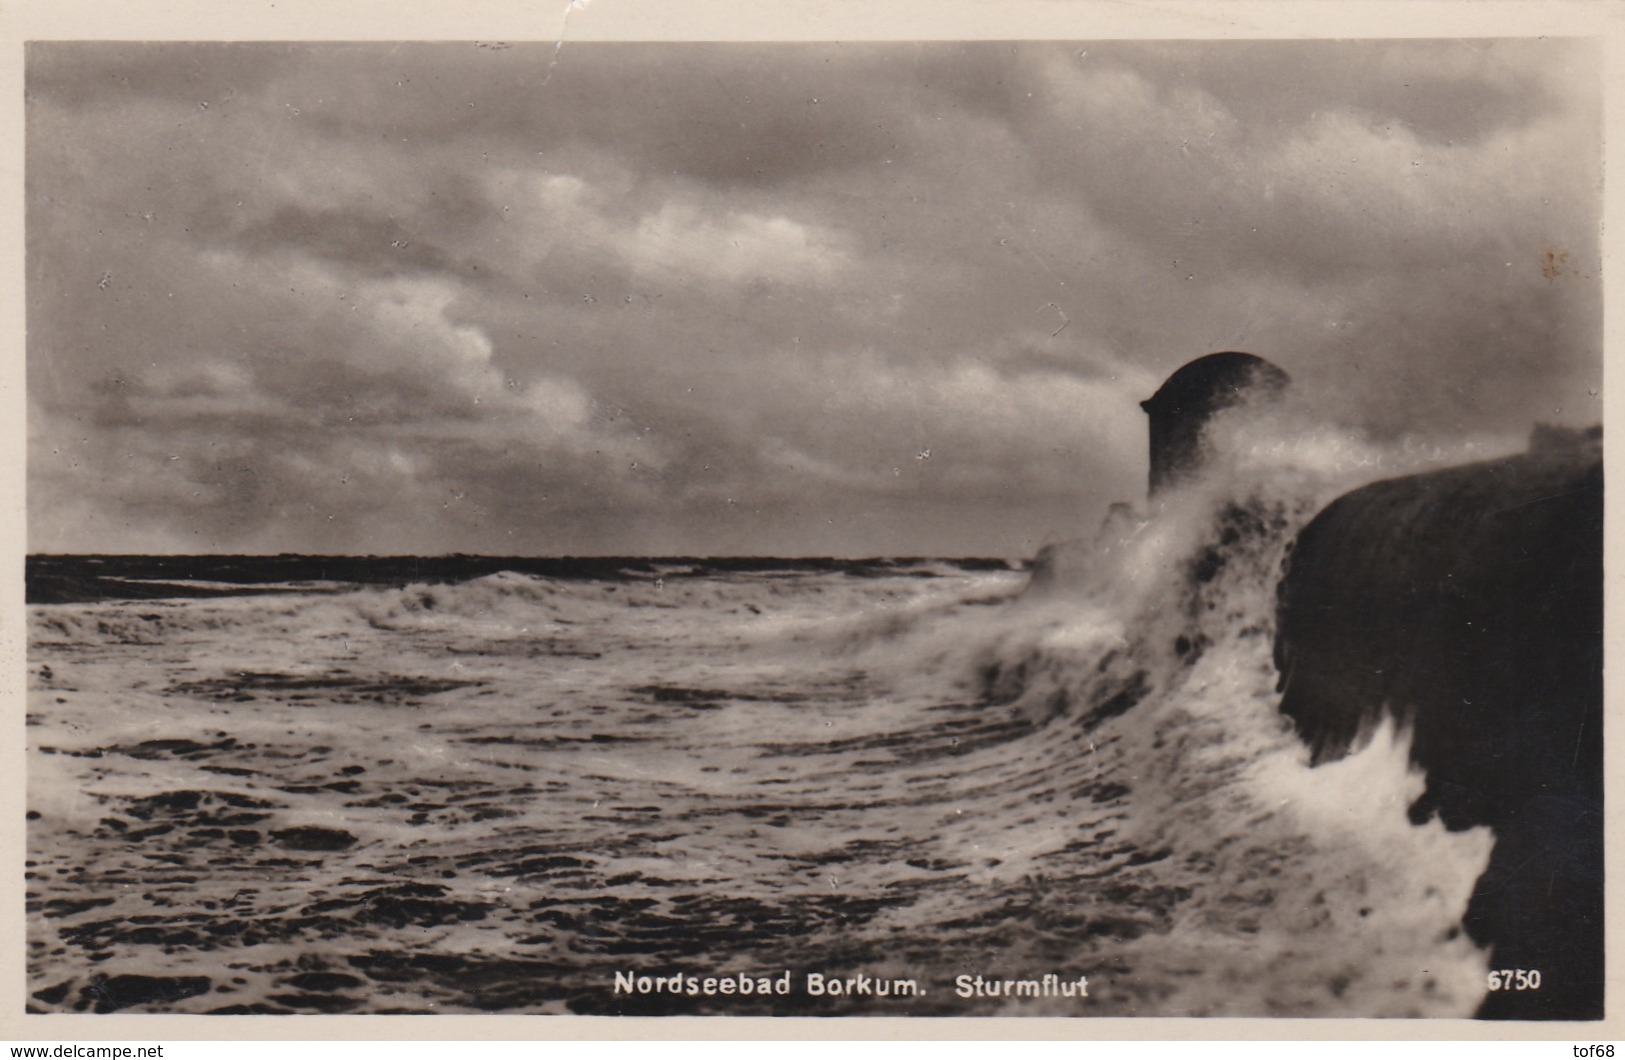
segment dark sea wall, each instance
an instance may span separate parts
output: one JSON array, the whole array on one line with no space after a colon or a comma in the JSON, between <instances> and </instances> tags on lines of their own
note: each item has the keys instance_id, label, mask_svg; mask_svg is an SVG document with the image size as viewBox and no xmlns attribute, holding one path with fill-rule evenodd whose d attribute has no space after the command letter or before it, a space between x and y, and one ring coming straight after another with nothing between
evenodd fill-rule
<instances>
[{"instance_id":1,"label":"dark sea wall","mask_svg":"<svg viewBox=\"0 0 1625 1060\"><path fill-rule=\"evenodd\" d=\"M1301 531L1280 586L1276 656L1283 694L1281 711L1291 717L1318 763L1339 757L1387 712L1412 726L1412 760L1427 773L1426 791L1410 811L1417 822L1438 815L1452 830L1487 824L1496 834L1495 852L1469 903L1464 925L1474 941L1491 949L1492 968L1540 970L1540 989L1490 992L1480 1013L1484 1018L1599 1019L1603 1001L1603 636L1603 476L1599 435L1538 431L1528 454L1433 473L1381 481L1342 496Z\"/></svg>"}]
</instances>

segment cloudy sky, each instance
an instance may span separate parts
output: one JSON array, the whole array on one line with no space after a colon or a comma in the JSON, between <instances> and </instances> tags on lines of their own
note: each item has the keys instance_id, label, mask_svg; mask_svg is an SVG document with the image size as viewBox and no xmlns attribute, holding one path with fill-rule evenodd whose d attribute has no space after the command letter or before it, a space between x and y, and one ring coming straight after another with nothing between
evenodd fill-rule
<instances>
[{"instance_id":1,"label":"cloudy sky","mask_svg":"<svg viewBox=\"0 0 1625 1060\"><path fill-rule=\"evenodd\" d=\"M1144 495L1146 428L1138 403L1181 363L1212 350L1245 349L1281 364L1330 419L1384 438L1519 440L1533 423L1601 421L1598 55L1587 45L1556 40L1236 43L628 44L30 45L27 68L29 546L32 551L917 554L1029 555L1045 541L1090 533L1106 503Z\"/></svg>"}]
</instances>

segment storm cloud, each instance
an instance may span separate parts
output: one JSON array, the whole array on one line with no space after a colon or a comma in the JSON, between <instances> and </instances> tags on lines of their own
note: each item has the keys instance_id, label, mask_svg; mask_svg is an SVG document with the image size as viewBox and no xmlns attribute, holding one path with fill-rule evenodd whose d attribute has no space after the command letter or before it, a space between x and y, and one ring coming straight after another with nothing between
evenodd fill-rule
<instances>
[{"instance_id":1,"label":"storm cloud","mask_svg":"<svg viewBox=\"0 0 1625 1060\"><path fill-rule=\"evenodd\" d=\"M1107 503L1143 494L1145 427L1138 405L1178 364L1216 349L1246 349L1283 365L1328 418L1378 438L1520 440L1536 422L1587 424L1601 420L1600 59L1583 41L1384 41L768 44L423 44L31 44L26 62L30 550L1030 555L1044 540L1087 533Z\"/></svg>"}]
</instances>

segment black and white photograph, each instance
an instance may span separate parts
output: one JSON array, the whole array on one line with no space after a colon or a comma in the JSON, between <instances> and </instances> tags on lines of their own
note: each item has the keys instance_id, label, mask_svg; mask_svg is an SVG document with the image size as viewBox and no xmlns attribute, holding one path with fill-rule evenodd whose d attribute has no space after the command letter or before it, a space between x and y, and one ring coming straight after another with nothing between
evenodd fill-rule
<instances>
[{"instance_id":1,"label":"black and white photograph","mask_svg":"<svg viewBox=\"0 0 1625 1060\"><path fill-rule=\"evenodd\" d=\"M26 646L24 929L26 1013L311 1016L562 1016L1235 1017L1603 1020L1603 46L1578 36L769 40L386 39L366 40L29 40L23 54L27 485Z\"/></svg>"}]
</instances>

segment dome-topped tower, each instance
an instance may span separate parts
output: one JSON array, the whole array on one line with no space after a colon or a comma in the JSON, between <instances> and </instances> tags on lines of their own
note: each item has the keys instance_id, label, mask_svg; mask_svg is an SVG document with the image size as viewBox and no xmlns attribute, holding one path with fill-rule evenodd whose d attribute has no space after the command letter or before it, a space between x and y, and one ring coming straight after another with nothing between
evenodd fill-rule
<instances>
[{"instance_id":1,"label":"dome-topped tower","mask_svg":"<svg viewBox=\"0 0 1625 1060\"><path fill-rule=\"evenodd\" d=\"M1208 422L1219 412L1248 400L1278 397L1291 380L1286 372L1264 359L1244 352L1219 352L1193 360L1174 372L1156 393L1140 405L1150 416L1150 493L1153 497L1199 469L1204 459L1203 433Z\"/></svg>"}]
</instances>

